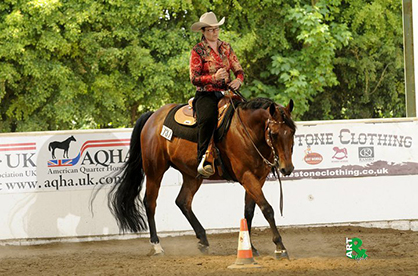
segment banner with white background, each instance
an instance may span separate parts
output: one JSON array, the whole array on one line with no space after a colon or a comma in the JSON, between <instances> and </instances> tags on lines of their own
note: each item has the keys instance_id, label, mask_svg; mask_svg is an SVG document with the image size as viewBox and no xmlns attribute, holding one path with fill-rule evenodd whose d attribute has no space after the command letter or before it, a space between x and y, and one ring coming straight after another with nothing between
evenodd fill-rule
<instances>
[{"instance_id":1,"label":"banner with white background","mask_svg":"<svg viewBox=\"0 0 418 276\"><path fill-rule=\"evenodd\" d=\"M418 207L415 196L418 192L418 119L410 119L358 120L336 121L298 122L293 155L295 170L289 177L283 177L284 197L284 217L278 212L279 192L277 181L268 180L263 189L267 199L274 208L277 225L306 225L330 223L393 220L418 220ZM0 134L0 241L35 239L54 239L78 237L106 237L119 234L119 230L107 206L107 193L116 181L115 174L122 167L128 156L131 129L115 129L111 130L91 130ZM193 205L194 211L205 228L218 230L237 228L244 209L244 189L237 183L224 183L205 181L195 197ZM156 218L158 231L168 233L193 230L175 204L175 199L180 190L183 177L171 168L164 176L159 196ZM253 226L269 226L258 208ZM353 211L354 203L361 207L361 212ZM95 201L90 205L91 199L99 189Z\"/></svg>"},{"instance_id":2,"label":"banner with white background","mask_svg":"<svg viewBox=\"0 0 418 276\"><path fill-rule=\"evenodd\" d=\"M299 127L295 136L294 157L295 170L287 179L318 178L316 179L334 178L371 177L418 174L418 125L416 120L406 120L362 121L351 120L329 123L313 122L305 123Z\"/></svg>"},{"instance_id":3,"label":"banner with white background","mask_svg":"<svg viewBox=\"0 0 418 276\"><path fill-rule=\"evenodd\" d=\"M0 194L15 193L33 193L57 191L65 191L85 189L91 189L97 186L112 185L115 180L112 175L122 167L128 155L130 136L130 130L122 132L70 132L66 132L50 134L11 136L2 135L0 145Z\"/></svg>"}]
</instances>

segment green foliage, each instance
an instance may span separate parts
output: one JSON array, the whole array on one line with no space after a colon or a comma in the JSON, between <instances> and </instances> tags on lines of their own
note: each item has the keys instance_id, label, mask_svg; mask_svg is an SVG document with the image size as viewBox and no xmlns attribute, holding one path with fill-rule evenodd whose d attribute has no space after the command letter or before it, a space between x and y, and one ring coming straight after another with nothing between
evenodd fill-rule
<instances>
[{"instance_id":1,"label":"green foliage","mask_svg":"<svg viewBox=\"0 0 418 276\"><path fill-rule=\"evenodd\" d=\"M271 73L278 76L277 87L284 83L283 93L289 98L293 98L298 104L298 114L302 114L309 110L309 103L317 93L324 91L325 87L331 87L338 84L337 77L333 71L334 67L334 61L336 50L348 44L351 34L344 23L340 24L336 23L327 24L325 20L330 12L324 4L320 10L319 6L310 6L306 5L289 9L286 19L286 25L290 26L289 31L291 37L295 37L290 51L286 51L272 56L272 64ZM284 100L280 91L276 99Z\"/></svg>"},{"instance_id":2,"label":"green foliage","mask_svg":"<svg viewBox=\"0 0 418 276\"><path fill-rule=\"evenodd\" d=\"M337 76L338 85L325 89L323 93L318 93L310 103L310 110L303 115L302 119L337 119L360 118L395 117L405 116L404 74L403 55L402 12L402 2L391 0L377 0L373 1L355 0L343 1L339 7L340 13L336 14L334 22L345 23L350 29L353 36L348 45L338 50L334 60L334 71Z\"/></svg>"},{"instance_id":3,"label":"green foliage","mask_svg":"<svg viewBox=\"0 0 418 276\"><path fill-rule=\"evenodd\" d=\"M138 113L150 109L155 109L170 101L184 101L187 95L193 95L193 88L188 79L188 53L192 42L186 29L190 22L184 21L185 12L192 3L175 1L101 1L89 0L81 1L35 0L33 1L8 1L0 6L0 93L2 122L0 128L4 131L18 131L131 126L132 122L138 117Z\"/></svg>"},{"instance_id":4,"label":"green foliage","mask_svg":"<svg viewBox=\"0 0 418 276\"><path fill-rule=\"evenodd\" d=\"M396 0L310 0L285 1L281 0L248 1L226 0L177 1L173 0L35 0L29 1L5 0L0 3L0 126L1 132L116 127L130 127L142 112L156 109L169 102L186 102L195 92L189 80L188 62L191 49L200 39L200 34L191 32L190 27L205 11L212 10L220 17L226 16L226 23L222 28L221 39L230 42L245 71L245 84L241 92L248 97L269 97L284 105L292 98L296 103L295 116L301 120L404 116L401 2Z\"/></svg>"}]
</instances>

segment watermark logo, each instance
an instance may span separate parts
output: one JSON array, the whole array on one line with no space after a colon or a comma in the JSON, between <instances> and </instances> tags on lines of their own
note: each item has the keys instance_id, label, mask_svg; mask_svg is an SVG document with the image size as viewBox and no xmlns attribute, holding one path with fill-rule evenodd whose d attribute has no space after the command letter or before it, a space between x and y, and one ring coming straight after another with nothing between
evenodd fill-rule
<instances>
[{"instance_id":1,"label":"watermark logo","mask_svg":"<svg viewBox=\"0 0 418 276\"><path fill-rule=\"evenodd\" d=\"M351 238L353 239L347 238L346 239L346 256L351 259L358 260L364 260L367 258L366 249L360 249L363 243L361 239L357 238Z\"/></svg>"}]
</instances>

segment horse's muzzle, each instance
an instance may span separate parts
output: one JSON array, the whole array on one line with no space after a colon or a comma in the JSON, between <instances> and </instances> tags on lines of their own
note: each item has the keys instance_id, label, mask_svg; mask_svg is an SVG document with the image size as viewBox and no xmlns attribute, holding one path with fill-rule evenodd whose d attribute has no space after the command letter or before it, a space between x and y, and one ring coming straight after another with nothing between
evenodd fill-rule
<instances>
[{"instance_id":1,"label":"horse's muzzle","mask_svg":"<svg viewBox=\"0 0 418 276\"><path fill-rule=\"evenodd\" d=\"M281 168L280 167L280 171L283 175L287 176L290 175L293 171L294 170L294 166L291 164L285 167Z\"/></svg>"}]
</instances>

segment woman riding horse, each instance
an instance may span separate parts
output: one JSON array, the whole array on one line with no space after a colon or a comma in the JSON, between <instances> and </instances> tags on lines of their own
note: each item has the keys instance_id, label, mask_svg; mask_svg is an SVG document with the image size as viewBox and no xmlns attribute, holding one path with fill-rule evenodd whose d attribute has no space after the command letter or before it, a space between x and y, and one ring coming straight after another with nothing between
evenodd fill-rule
<instances>
[{"instance_id":1,"label":"woman riding horse","mask_svg":"<svg viewBox=\"0 0 418 276\"><path fill-rule=\"evenodd\" d=\"M164 252L159 242L155 220L156 202L164 173L171 167L177 169L182 175L183 183L175 202L191 225L198 239L199 249L203 252L207 251L209 245L205 230L191 209L194 196L202 184L203 178L196 178L196 169L198 165L196 158L196 143L181 138L173 137L170 141L160 135L167 114L178 105L168 104L154 112L143 113L137 121L132 133L128 160L124 166L120 179L109 193L109 205L122 231L138 232L147 229L148 223L150 234L150 240L153 247L153 254L160 254ZM282 174L288 175L293 171L292 154L296 127L291 117L291 112L293 108L293 100L285 108L269 99L256 98L247 102L239 103L230 123L230 127L223 139L216 144L225 167L233 179L240 183L245 190L245 216L250 231L256 203L268 222L272 231L276 257L281 258L288 256L280 235L276 226L273 209L264 196L262 188L267 177L273 168L278 168ZM140 194L146 176L145 198L141 198ZM224 179L217 172L208 179L217 180ZM257 254L256 250L253 246L253 253Z\"/></svg>"},{"instance_id":2,"label":"woman riding horse","mask_svg":"<svg viewBox=\"0 0 418 276\"><path fill-rule=\"evenodd\" d=\"M242 84L244 78L244 74L241 66L234 52L228 43L219 40L220 25L224 23L225 17L218 22L216 16L213 12L207 12L200 17L200 21L195 23L191 27L191 31L202 32L202 38L201 42L195 45L191 53L190 62L190 79L192 83L197 88L193 103L193 107L195 112L198 126L198 173L205 177L209 177L215 173L212 163L207 161L210 152L207 152L209 144L213 142L213 136L217 122L217 109L218 101L224 96L221 92L227 90L229 86L234 90L238 90ZM230 71L232 70L236 77L232 82L230 79Z\"/></svg>"},{"instance_id":3,"label":"woman riding horse","mask_svg":"<svg viewBox=\"0 0 418 276\"><path fill-rule=\"evenodd\" d=\"M208 175L211 180L223 180L222 176L211 168L206 168L203 157L200 163L196 158L196 143L174 136L170 141L160 135L166 116L178 104L168 104L154 112L143 113L137 121L132 133L128 160L124 166L121 177L109 193L109 205L122 231L140 232L149 226L150 238L154 254L160 254L164 252L160 244L156 229L155 214L158 195L164 173L172 166L182 174L183 183L175 202L191 225L199 241L199 249L203 252L207 252L209 245L206 232L192 210L193 197L202 184L203 179L195 176L197 167L205 167L200 172ZM258 98L237 104L231 120L229 129L224 136L216 145L225 168L233 179L241 184L245 190L245 216L250 231L256 203L268 222L273 234L273 241L276 246L275 255L279 258L286 258L288 255L276 225L273 209L264 196L262 188L267 177L271 171L278 169L283 175L289 175L293 170L292 156L296 127L291 117L293 100L285 108L269 99ZM237 90L243 81L243 72L229 44L218 40L218 27L223 24L224 19L218 22L214 13L207 13L200 18L200 22L193 25L192 30L201 30L203 35L202 42L196 45L192 52L191 63L191 80L197 87L195 104L199 125L199 158L203 156L215 128L213 120L216 120L216 105L221 95L220 91L227 88L227 84ZM228 71L233 70L237 78L230 83ZM147 182L143 200L140 195L145 177ZM255 255L257 250L252 246Z\"/></svg>"}]
</instances>

